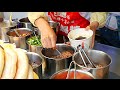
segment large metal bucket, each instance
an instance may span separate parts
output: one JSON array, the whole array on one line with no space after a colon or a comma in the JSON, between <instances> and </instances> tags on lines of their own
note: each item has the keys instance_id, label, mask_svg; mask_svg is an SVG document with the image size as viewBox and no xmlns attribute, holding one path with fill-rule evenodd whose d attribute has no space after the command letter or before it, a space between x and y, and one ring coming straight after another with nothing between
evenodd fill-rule
<instances>
[{"instance_id":1,"label":"large metal bucket","mask_svg":"<svg viewBox=\"0 0 120 90\"><path fill-rule=\"evenodd\" d=\"M72 60L72 56L64 59L60 59L50 58L50 56L57 55L58 55L58 52L55 50L51 49L47 49L43 48L41 51L42 57L44 58L43 63L43 75L48 77L55 73L56 72L60 70L68 68L70 63ZM69 51L73 52L74 55L75 49L73 47L69 46L68 46L65 44L56 44L57 46L57 48L60 52Z\"/></svg>"},{"instance_id":2,"label":"large metal bucket","mask_svg":"<svg viewBox=\"0 0 120 90\"><path fill-rule=\"evenodd\" d=\"M103 51L95 50L89 50L87 53L89 58L95 63L93 64L102 65L102 67L93 68L91 67L84 67L84 65L82 61L81 57L77 51L75 54L74 53L73 59L77 64L77 68L86 70L92 73L95 78L98 79L107 79L109 74L109 67L112 62L112 60L110 56L104 52ZM86 63L89 63L86 58L84 58Z\"/></svg>"}]
</instances>

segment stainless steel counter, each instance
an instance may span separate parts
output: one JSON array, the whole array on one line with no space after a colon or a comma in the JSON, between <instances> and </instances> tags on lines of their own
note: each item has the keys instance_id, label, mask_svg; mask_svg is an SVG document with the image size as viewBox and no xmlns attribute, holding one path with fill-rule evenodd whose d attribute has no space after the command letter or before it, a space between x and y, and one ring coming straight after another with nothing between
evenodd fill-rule
<instances>
[{"instance_id":1,"label":"stainless steel counter","mask_svg":"<svg viewBox=\"0 0 120 90\"><path fill-rule=\"evenodd\" d=\"M112 64L111 62L110 68L109 79L120 79L120 48L118 48L106 45L98 43L95 43L94 49L96 50L100 50L110 55L112 59Z\"/></svg>"}]
</instances>

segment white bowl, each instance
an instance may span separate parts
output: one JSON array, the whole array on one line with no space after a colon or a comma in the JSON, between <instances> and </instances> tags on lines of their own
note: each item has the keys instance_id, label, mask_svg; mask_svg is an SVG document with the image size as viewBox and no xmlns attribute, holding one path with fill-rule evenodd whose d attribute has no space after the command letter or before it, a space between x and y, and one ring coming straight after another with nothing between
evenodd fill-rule
<instances>
[{"instance_id":1,"label":"white bowl","mask_svg":"<svg viewBox=\"0 0 120 90\"><path fill-rule=\"evenodd\" d=\"M88 50L92 42L93 31L91 30L87 30L84 28L78 28L73 30L72 30L68 33L68 37L72 47L76 48L77 50L77 46L82 44L83 42L84 44L84 45ZM79 36L86 37L85 39L75 40L75 39L79 37Z\"/></svg>"}]
</instances>

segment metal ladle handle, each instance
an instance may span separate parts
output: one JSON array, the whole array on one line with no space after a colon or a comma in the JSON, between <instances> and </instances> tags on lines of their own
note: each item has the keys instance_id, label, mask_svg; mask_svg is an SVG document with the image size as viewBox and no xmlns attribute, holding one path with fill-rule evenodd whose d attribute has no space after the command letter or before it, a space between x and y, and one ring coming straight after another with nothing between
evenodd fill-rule
<instances>
[{"instance_id":1,"label":"metal ladle handle","mask_svg":"<svg viewBox=\"0 0 120 90\"><path fill-rule=\"evenodd\" d=\"M72 61L69 66L67 75L66 79L69 79L70 72L72 64L74 64L75 65L74 68L74 79L76 79L76 68L76 64L75 61Z\"/></svg>"},{"instance_id":2,"label":"metal ladle handle","mask_svg":"<svg viewBox=\"0 0 120 90\"><path fill-rule=\"evenodd\" d=\"M93 63L87 55L85 51L80 44L79 46L78 44L77 49L80 55L85 66L86 68L87 66L87 65L83 57L81 52L83 52L88 61L93 68L96 68L95 64Z\"/></svg>"}]
</instances>

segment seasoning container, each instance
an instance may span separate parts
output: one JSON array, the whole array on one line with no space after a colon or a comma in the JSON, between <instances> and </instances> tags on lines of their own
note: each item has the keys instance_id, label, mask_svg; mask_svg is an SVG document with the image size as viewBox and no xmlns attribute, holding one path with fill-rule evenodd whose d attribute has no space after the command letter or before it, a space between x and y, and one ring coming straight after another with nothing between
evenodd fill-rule
<instances>
[{"instance_id":1,"label":"seasoning container","mask_svg":"<svg viewBox=\"0 0 120 90\"><path fill-rule=\"evenodd\" d=\"M19 34L21 36L17 36L17 34L16 34L14 29L11 29L11 31L9 31L6 33L8 37L9 42L11 43L15 43L17 48L28 49L28 44L27 46L26 40L32 35L33 31L31 29L25 28L16 28L16 30Z\"/></svg>"}]
</instances>

